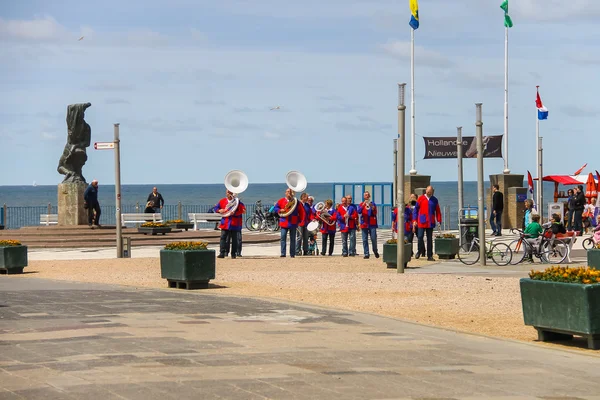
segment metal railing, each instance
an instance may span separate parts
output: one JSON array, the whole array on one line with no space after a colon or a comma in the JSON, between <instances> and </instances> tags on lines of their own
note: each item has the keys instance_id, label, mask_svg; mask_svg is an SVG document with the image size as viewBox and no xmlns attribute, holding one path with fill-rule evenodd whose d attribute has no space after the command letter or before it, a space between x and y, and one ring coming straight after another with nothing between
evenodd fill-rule
<instances>
[{"instance_id":1,"label":"metal railing","mask_svg":"<svg viewBox=\"0 0 600 400\"><path fill-rule=\"evenodd\" d=\"M45 214L58 214L58 207L50 204L46 206L9 206L5 204L0 209L0 225L4 225L6 229L16 229L28 226L40 226L40 215ZM163 220L171 220L180 219L186 221L188 220L188 213L204 213L209 212L215 206L210 204L190 205L185 205L180 202L176 204L164 205L162 212ZM116 207L113 205L106 206L101 206L101 216L99 221L101 225L116 225ZM382 228L391 228L391 216L392 206L386 205L381 207L378 217L379 226ZM144 205L137 204L121 204L121 213L139 213L144 211ZM244 222L247 217L254 214L255 208L254 204L246 205L247 210L244 218ZM204 223L200 226L207 228L214 227L215 223Z\"/></svg>"}]
</instances>

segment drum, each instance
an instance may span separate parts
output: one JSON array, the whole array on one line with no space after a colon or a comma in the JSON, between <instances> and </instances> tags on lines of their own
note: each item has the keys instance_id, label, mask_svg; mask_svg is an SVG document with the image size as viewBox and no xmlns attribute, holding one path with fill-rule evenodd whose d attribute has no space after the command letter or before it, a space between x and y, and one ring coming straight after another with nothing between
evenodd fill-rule
<instances>
[{"instance_id":1,"label":"drum","mask_svg":"<svg viewBox=\"0 0 600 400\"><path fill-rule=\"evenodd\" d=\"M307 225L307 229L309 232L313 232L317 230L318 230L319 226L319 221L315 220L314 220Z\"/></svg>"}]
</instances>

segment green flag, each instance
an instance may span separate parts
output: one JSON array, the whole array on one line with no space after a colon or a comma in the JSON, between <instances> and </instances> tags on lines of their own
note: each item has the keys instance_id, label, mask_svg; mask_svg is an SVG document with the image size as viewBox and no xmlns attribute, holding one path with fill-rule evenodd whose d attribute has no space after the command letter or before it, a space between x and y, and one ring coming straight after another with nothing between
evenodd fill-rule
<instances>
[{"instance_id":1,"label":"green flag","mask_svg":"<svg viewBox=\"0 0 600 400\"><path fill-rule=\"evenodd\" d=\"M503 0L502 5L501 3L500 8L504 10L504 26L508 28L509 28L513 27L513 23L508 13L508 0Z\"/></svg>"}]
</instances>

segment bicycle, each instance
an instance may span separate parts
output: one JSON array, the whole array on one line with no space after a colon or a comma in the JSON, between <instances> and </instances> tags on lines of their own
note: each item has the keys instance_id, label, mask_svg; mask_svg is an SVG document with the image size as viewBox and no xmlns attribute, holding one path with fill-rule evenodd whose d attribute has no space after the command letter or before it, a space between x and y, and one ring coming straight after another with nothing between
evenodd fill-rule
<instances>
[{"instance_id":1,"label":"bicycle","mask_svg":"<svg viewBox=\"0 0 600 400\"><path fill-rule=\"evenodd\" d=\"M582 245L585 250L588 250L596 247L598 243L598 242L595 241L593 233L591 236L583 240Z\"/></svg>"},{"instance_id":2,"label":"bicycle","mask_svg":"<svg viewBox=\"0 0 600 400\"><path fill-rule=\"evenodd\" d=\"M485 254L488 259L491 258L494 263L499 266L506 266L511 262L512 256L512 251L507 244L500 242L495 244L493 240L485 243L486 247ZM458 257L461 262L467 265L472 265L478 262L480 258L480 252L479 237L473 237L472 241L465 243L459 248Z\"/></svg>"},{"instance_id":3,"label":"bicycle","mask_svg":"<svg viewBox=\"0 0 600 400\"><path fill-rule=\"evenodd\" d=\"M264 212L263 209L261 200L258 200L255 204L255 210L253 215L247 218L245 224L247 229L251 231L262 231L266 230L271 231L276 231L280 229L279 224L279 220L275 214L268 212L268 208L266 206Z\"/></svg>"},{"instance_id":4,"label":"bicycle","mask_svg":"<svg viewBox=\"0 0 600 400\"><path fill-rule=\"evenodd\" d=\"M555 238L549 226L546 225L544 230L537 243L530 243L525 236L524 231L517 229L511 229L511 234L516 232L520 235L519 239L514 240L508 245L514 255L510 264L514 265L523 262L529 253L531 260L534 256L545 263L549 263L558 264L562 262L567 258L569 249L567 244L563 241Z\"/></svg>"}]
</instances>

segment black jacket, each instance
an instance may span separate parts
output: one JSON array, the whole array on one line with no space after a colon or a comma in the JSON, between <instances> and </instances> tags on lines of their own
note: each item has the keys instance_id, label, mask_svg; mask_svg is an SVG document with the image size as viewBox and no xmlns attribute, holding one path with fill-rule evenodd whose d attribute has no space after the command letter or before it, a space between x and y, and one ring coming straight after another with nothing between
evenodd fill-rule
<instances>
[{"instance_id":1,"label":"black jacket","mask_svg":"<svg viewBox=\"0 0 600 400\"><path fill-rule=\"evenodd\" d=\"M148 197L147 199L147 203L148 201L152 201L153 205L155 208L162 207L164 204L164 200L162 196L158 191L155 196L153 192L151 192Z\"/></svg>"},{"instance_id":2,"label":"black jacket","mask_svg":"<svg viewBox=\"0 0 600 400\"><path fill-rule=\"evenodd\" d=\"M497 191L493 193L492 200L492 211L501 212L503 211L503 195L504 194L499 191Z\"/></svg>"},{"instance_id":3,"label":"black jacket","mask_svg":"<svg viewBox=\"0 0 600 400\"><path fill-rule=\"evenodd\" d=\"M94 206L94 204L98 203L98 188L90 184L86 189L84 193L84 201L90 205Z\"/></svg>"},{"instance_id":4,"label":"black jacket","mask_svg":"<svg viewBox=\"0 0 600 400\"><path fill-rule=\"evenodd\" d=\"M575 195L575 199L573 203L573 209L576 210L583 210L586 203L585 197L583 193L584 192L580 192Z\"/></svg>"}]
</instances>

